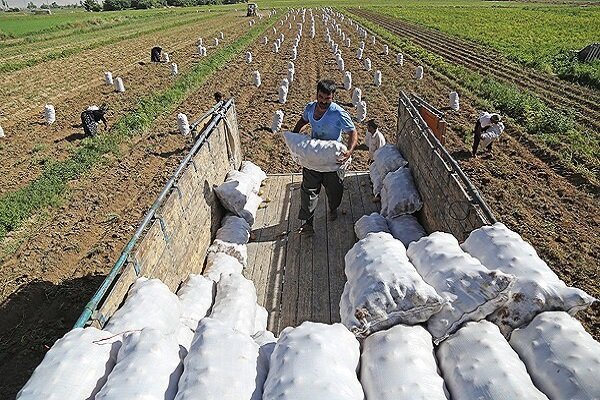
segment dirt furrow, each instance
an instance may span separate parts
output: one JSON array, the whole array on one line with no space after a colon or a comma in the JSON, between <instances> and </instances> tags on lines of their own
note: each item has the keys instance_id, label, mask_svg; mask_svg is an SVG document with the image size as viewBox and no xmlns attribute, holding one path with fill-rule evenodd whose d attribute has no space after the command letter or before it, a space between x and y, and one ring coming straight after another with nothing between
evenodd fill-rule
<instances>
[{"instance_id":1,"label":"dirt furrow","mask_svg":"<svg viewBox=\"0 0 600 400\"><path fill-rule=\"evenodd\" d=\"M595 101L593 94L585 98L563 90L552 81L541 78L541 74L534 76L523 73L523 68L519 69L498 61L490 61L487 55L484 60L479 54L473 54L447 37L439 37L396 20L390 21L386 18L374 13L357 10L357 14L365 17L393 32L416 41L416 43L450 61L487 74L530 90L538 95L545 101L556 108L575 112L576 119L597 132L600 132L600 123L597 117L599 103Z\"/></svg>"}]
</instances>

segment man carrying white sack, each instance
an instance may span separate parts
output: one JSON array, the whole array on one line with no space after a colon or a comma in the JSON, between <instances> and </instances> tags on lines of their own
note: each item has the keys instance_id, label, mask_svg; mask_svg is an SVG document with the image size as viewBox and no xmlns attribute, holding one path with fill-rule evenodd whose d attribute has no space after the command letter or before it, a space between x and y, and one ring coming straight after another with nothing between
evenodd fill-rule
<instances>
[{"instance_id":1,"label":"man carrying white sack","mask_svg":"<svg viewBox=\"0 0 600 400\"><path fill-rule=\"evenodd\" d=\"M504 130L504 126L502 122L499 114L494 113L492 114L484 112L477 120L474 130L474 140L472 150L472 156L477 158L477 150L481 140L484 140L485 153L492 153L492 144Z\"/></svg>"},{"instance_id":2,"label":"man carrying white sack","mask_svg":"<svg viewBox=\"0 0 600 400\"><path fill-rule=\"evenodd\" d=\"M317 82L317 100L311 102L306 105L302 116L295 125L293 132L299 133L304 126L310 123L313 139L341 141L343 133L348 135L349 146L347 150L338 161L340 165L350 158L356 146L358 135L349 113L333 101L336 90L336 84L333 80L324 79ZM343 194L343 180L336 171L330 172L319 172L303 167L302 173L303 177L301 189L301 205L298 218L305 221L298 232L309 234L314 233L313 225L314 213L317 206L318 196L321 189L321 185L325 187L329 205L331 220L337 219L337 209L341 202Z\"/></svg>"}]
</instances>

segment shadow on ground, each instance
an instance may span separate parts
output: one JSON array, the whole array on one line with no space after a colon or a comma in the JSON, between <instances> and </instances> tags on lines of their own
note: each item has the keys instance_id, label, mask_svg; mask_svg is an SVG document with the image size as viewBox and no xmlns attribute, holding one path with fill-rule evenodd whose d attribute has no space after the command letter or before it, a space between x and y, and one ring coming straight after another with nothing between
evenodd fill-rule
<instances>
[{"instance_id":1,"label":"shadow on ground","mask_svg":"<svg viewBox=\"0 0 600 400\"><path fill-rule=\"evenodd\" d=\"M73 326L88 301L104 279L103 274L67 280L59 284L46 281L33 281L14 293L0 305L0 377L0 399L13 399L22 386L26 383L36 366L40 363L48 349Z\"/></svg>"}]
</instances>

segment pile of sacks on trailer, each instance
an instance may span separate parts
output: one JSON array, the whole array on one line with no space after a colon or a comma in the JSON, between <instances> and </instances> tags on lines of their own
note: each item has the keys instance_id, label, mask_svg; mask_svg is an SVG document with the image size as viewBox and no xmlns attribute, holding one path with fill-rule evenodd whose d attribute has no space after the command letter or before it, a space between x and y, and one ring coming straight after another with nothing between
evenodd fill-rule
<instances>
[{"instance_id":1,"label":"pile of sacks on trailer","mask_svg":"<svg viewBox=\"0 0 600 400\"><path fill-rule=\"evenodd\" d=\"M590 305L594 299L578 289L567 287L536 254L535 250L518 235L499 223L474 230L462 245L451 234L436 232L427 235L413 215L392 213L378 218L373 214L356 226L359 240L345 256L346 283L340 304L341 325L304 322L299 326L283 328L278 340L267 328L268 311L258 305L255 285L241 275L249 229L256 210L240 200L229 199L232 214L226 216L207 257L220 257L235 264L236 270L219 267L219 260L202 275L191 275L175 294L157 279L138 278L120 309L115 312L102 331L94 328L74 329L54 344L16 399L210 399L220 400L299 399L357 400L372 399L517 399L586 400L600 399L600 346L570 314ZM390 186L387 210L415 210L415 193L400 195L391 191L411 189L404 170L402 185ZM223 192L256 196L262 178L241 182L242 178L235 170L221 188ZM395 156L395 162L378 163L392 169L383 176L383 188L388 175L407 166ZM263 176L246 163L245 174ZM390 199L402 200L403 206L396 206Z\"/></svg>"}]
</instances>

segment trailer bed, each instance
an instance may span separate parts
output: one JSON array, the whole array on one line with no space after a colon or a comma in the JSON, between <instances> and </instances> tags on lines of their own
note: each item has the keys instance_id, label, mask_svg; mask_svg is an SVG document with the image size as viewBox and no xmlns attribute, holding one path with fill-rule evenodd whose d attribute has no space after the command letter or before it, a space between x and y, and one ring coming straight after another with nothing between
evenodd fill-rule
<instances>
[{"instance_id":1,"label":"trailer bed","mask_svg":"<svg viewBox=\"0 0 600 400\"><path fill-rule=\"evenodd\" d=\"M259 304L263 305L269 313L268 328L277 334L287 326L295 326L306 320L328 323L339 322L339 302L345 281L344 268L344 255L355 244L354 223L362 216L379 210L379 204L372 202L371 189L368 172L351 172L344 179L345 189L337 220L329 220L325 191L321 191L315 217L315 234L310 236L297 234L300 222L297 218L300 201L301 174L288 174L268 175L261 195L266 201L258 211L253 228L253 238L248 245L248 265L243 274L255 283Z\"/></svg>"}]
</instances>

